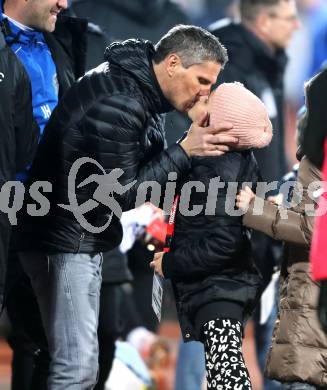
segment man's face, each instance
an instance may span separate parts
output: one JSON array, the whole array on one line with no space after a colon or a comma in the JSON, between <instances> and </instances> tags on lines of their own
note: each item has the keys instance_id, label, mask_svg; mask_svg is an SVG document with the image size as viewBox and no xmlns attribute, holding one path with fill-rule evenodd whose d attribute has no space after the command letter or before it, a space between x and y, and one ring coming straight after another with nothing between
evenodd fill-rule
<instances>
[{"instance_id":1,"label":"man's face","mask_svg":"<svg viewBox=\"0 0 327 390\"><path fill-rule=\"evenodd\" d=\"M219 73L222 65L212 61L208 61L201 64L192 65L188 68L183 67L181 63L177 66L170 80L170 84L167 90L166 96L172 105L180 112L187 113L195 104L199 100L201 96L209 96L212 85L216 82Z\"/></svg>"},{"instance_id":2,"label":"man's face","mask_svg":"<svg viewBox=\"0 0 327 390\"><path fill-rule=\"evenodd\" d=\"M200 123L204 116L205 118L206 114L210 114L210 97L206 96L202 96L190 110L188 110L188 116L191 120L191 121L196 123Z\"/></svg>"},{"instance_id":3,"label":"man's face","mask_svg":"<svg viewBox=\"0 0 327 390\"><path fill-rule=\"evenodd\" d=\"M39 30L44 31L50 32L54 31L58 15L61 10L66 9L68 5L66 0L29 0L26 4L25 23L27 26L35 28Z\"/></svg>"},{"instance_id":4,"label":"man's face","mask_svg":"<svg viewBox=\"0 0 327 390\"><path fill-rule=\"evenodd\" d=\"M269 44L276 49L286 49L288 46L295 30L296 30L300 27L300 23L297 12L296 4L294 0L286 1L282 0L279 4L272 8L267 14L267 20L266 27L267 31L265 31L266 38Z\"/></svg>"}]
</instances>

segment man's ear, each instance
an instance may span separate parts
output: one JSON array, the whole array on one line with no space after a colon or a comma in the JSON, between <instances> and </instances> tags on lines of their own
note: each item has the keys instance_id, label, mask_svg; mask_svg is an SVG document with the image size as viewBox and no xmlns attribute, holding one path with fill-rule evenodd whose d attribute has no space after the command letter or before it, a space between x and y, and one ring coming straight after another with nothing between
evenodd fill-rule
<instances>
[{"instance_id":1,"label":"man's ear","mask_svg":"<svg viewBox=\"0 0 327 390\"><path fill-rule=\"evenodd\" d=\"M271 17L269 17L269 15L265 13L262 13L258 15L256 22L257 29L261 32L261 34L265 35L269 34L271 26Z\"/></svg>"},{"instance_id":2,"label":"man's ear","mask_svg":"<svg viewBox=\"0 0 327 390\"><path fill-rule=\"evenodd\" d=\"M166 66L167 72L169 77L173 77L176 72L182 65L180 57L177 54L173 53L168 56L167 57L165 61L166 62Z\"/></svg>"}]
</instances>

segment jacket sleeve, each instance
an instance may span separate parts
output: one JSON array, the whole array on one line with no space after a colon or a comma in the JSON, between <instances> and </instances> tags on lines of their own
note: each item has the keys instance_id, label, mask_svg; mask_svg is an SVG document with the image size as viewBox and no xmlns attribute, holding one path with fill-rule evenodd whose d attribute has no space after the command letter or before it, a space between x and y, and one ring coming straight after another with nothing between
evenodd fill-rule
<instances>
[{"instance_id":1,"label":"jacket sleeve","mask_svg":"<svg viewBox=\"0 0 327 390\"><path fill-rule=\"evenodd\" d=\"M309 245L311 239L312 229L312 217L308 217L303 213L296 212L274 204L264 200L263 210L261 215L254 215L254 204L259 201L257 196L251 202L249 208L244 216L243 221L244 225L248 227L262 232L275 239L301 245Z\"/></svg>"},{"instance_id":2,"label":"jacket sleeve","mask_svg":"<svg viewBox=\"0 0 327 390\"><path fill-rule=\"evenodd\" d=\"M25 71L22 71L22 76L16 90L15 105L16 114L14 117L14 122L16 142L16 172L23 170L26 166L32 162L35 154L38 143L39 132L39 128L33 116L31 86L27 75Z\"/></svg>"},{"instance_id":3,"label":"jacket sleeve","mask_svg":"<svg viewBox=\"0 0 327 390\"><path fill-rule=\"evenodd\" d=\"M243 218L243 224L248 227L262 232L277 240L285 241L290 243L309 246L311 242L314 220L314 212L306 213L306 209L314 210L317 205L317 199L314 198L314 191L320 189L320 173L305 157L300 164L297 182L294 191L295 196L301 196L301 200L298 205L293 208L287 208L283 206L278 206L267 201L260 200L256 197L252 200L248 209ZM260 210L260 204L263 204L262 213ZM259 206L256 212L254 210L256 205ZM299 188L303 188L303 193ZM308 188L311 184L311 189Z\"/></svg>"},{"instance_id":4,"label":"jacket sleeve","mask_svg":"<svg viewBox=\"0 0 327 390\"><path fill-rule=\"evenodd\" d=\"M175 144L164 150L154 146L152 147L157 149L143 150L146 139L146 130L148 126L143 109L140 102L132 97L118 94L107 97L96 104L95 114L89 113L93 116L91 126L97 126L97 130L91 133L96 134L99 152L98 157L99 161L106 171L118 168L122 170L122 175L119 179L120 185L127 186L134 182L133 186L123 193L120 197L122 210L128 210L134 208L136 199L138 192L145 192L146 182L155 182L161 186L161 191L168 180L168 174L176 171L178 179L190 170L190 159L179 144ZM97 125L98 119L94 121L94 115L99 115L99 110L101 110L101 122L99 126ZM100 131L106 134L99 134Z\"/></svg>"}]
</instances>

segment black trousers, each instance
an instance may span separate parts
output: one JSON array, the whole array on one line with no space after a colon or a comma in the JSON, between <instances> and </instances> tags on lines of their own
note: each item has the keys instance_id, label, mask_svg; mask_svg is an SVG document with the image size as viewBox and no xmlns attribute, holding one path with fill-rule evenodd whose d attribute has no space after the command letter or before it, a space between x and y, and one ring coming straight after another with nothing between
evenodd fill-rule
<instances>
[{"instance_id":1,"label":"black trousers","mask_svg":"<svg viewBox=\"0 0 327 390\"><path fill-rule=\"evenodd\" d=\"M104 386L110 372L114 358L115 348L115 342L120 334L122 327L121 317L120 313L121 289L120 285L111 284L107 283L103 283L101 287L100 300L100 307L98 331L99 351L99 373L97 385L93 390L104 390Z\"/></svg>"},{"instance_id":2,"label":"black trousers","mask_svg":"<svg viewBox=\"0 0 327 390\"><path fill-rule=\"evenodd\" d=\"M19 261L15 253L10 253L8 265L8 271L6 281L6 294L5 298L7 311L11 324L11 330L8 341L13 351L12 370L12 377L11 390L47 390L47 380L49 365L49 358L46 337L43 328L40 314L37 302L28 277L21 268Z\"/></svg>"}]
</instances>

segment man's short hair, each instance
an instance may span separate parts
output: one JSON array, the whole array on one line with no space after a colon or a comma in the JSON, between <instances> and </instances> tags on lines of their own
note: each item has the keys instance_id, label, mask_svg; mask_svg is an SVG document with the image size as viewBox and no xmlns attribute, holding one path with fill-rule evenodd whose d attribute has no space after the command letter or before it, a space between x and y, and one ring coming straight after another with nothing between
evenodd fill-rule
<instances>
[{"instance_id":1,"label":"man's short hair","mask_svg":"<svg viewBox=\"0 0 327 390\"><path fill-rule=\"evenodd\" d=\"M227 51L225 47L217 40L219 39L203 28L189 25L177 25L167 32L159 41L155 46L156 51L153 58L154 62L157 64L163 61L169 54L177 54L180 58L183 66L187 68L193 65L209 61L218 63L224 66L228 60Z\"/></svg>"},{"instance_id":2,"label":"man's short hair","mask_svg":"<svg viewBox=\"0 0 327 390\"><path fill-rule=\"evenodd\" d=\"M288 0L240 0L240 11L241 19L247 21L254 21L257 17L263 10L265 11L276 6L282 2L285 1L290 1Z\"/></svg>"}]
</instances>

